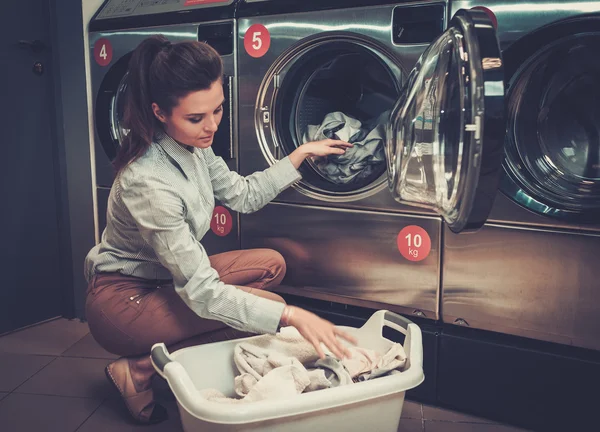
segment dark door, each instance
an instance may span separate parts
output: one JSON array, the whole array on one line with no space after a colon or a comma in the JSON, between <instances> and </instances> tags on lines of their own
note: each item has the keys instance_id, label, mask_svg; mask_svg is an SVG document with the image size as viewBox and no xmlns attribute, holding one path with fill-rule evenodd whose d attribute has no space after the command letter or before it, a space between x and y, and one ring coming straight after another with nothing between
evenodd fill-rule
<instances>
[{"instance_id":1,"label":"dark door","mask_svg":"<svg viewBox=\"0 0 600 432\"><path fill-rule=\"evenodd\" d=\"M54 120L53 84L51 58L48 0L0 1L0 14L2 21L0 28L0 98L2 102L2 114L0 118L2 164L0 188L0 273L2 280L0 287L0 334L60 315L62 302L59 272L59 240L57 223L56 148L52 127Z\"/></svg>"},{"instance_id":2,"label":"dark door","mask_svg":"<svg viewBox=\"0 0 600 432\"><path fill-rule=\"evenodd\" d=\"M424 52L410 76L391 115L386 147L389 185L394 198L401 203L431 208L439 213L452 231L457 232L477 230L484 224L491 210L502 171L503 149L505 135L503 63L494 25L486 13L478 10L460 10L452 19L446 31Z\"/></svg>"}]
</instances>

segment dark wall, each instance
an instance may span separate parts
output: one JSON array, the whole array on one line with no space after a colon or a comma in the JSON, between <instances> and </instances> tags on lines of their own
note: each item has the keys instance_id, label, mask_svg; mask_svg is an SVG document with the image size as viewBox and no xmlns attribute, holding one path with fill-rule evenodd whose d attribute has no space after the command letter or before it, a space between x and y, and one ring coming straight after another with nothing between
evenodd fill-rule
<instances>
[{"instance_id":1,"label":"dark wall","mask_svg":"<svg viewBox=\"0 0 600 432\"><path fill-rule=\"evenodd\" d=\"M55 93L57 116L57 126L56 131L59 153L60 186L63 199L59 210L62 230L63 266L64 278L70 286L65 287L65 316L83 318L86 287L87 285L83 275L83 264L86 254L95 243L94 232L93 189L90 156L90 140L86 86L84 31L81 0L63 0L56 2L50 1L53 38L53 54L56 67L55 80Z\"/></svg>"}]
</instances>

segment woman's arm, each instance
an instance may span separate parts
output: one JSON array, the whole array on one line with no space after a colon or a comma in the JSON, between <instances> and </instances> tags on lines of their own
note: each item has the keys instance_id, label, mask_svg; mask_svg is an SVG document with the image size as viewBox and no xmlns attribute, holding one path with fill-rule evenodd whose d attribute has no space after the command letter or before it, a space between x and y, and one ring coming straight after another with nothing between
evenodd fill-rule
<instances>
[{"instance_id":1,"label":"woman's arm","mask_svg":"<svg viewBox=\"0 0 600 432\"><path fill-rule=\"evenodd\" d=\"M206 163L207 163L215 197L231 209L243 213L250 213L258 210L263 207L280 193L301 178L297 170L305 159L312 156L325 156L335 154L342 154L351 144L342 141L330 140L305 143L299 147L287 157L282 159L272 166L266 169L244 177L230 170L222 158L215 156L211 148L203 150Z\"/></svg>"},{"instance_id":2,"label":"woman's arm","mask_svg":"<svg viewBox=\"0 0 600 432\"><path fill-rule=\"evenodd\" d=\"M192 310L201 317L221 321L236 329L258 333L276 333L284 308L283 304L247 293L221 281L217 272L211 266L207 253L201 244L193 236L185 219L185 208L179 195L168 181L158 178L130 179L126 182L121 175L121 184L120 196L135 222L143 239L151 246L161 264L170 271L173 277L175 290Z\"/></svg>"}]
</instances>

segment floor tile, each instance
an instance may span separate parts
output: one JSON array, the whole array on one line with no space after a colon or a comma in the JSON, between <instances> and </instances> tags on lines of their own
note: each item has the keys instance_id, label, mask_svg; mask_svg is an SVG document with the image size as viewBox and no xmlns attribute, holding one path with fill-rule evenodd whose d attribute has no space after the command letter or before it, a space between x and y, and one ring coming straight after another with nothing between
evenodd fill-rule
<instances>
[{"instance_id":1,"label":"floor tile","mask_svg":"<svg viewBox=\"0 0 600 432\"><path fill-rule=\"evenodd\" d=\"M422 420L422 414L421 405L422 404L406 400L405 399L404 405L402 411L402 419L417 419Z\"/></svg>"},{"instance_id":2,"label":"floor tile","mask_svg":"<svg viewBox=\"0 0 600 432\"><path fill-rule=\"evenodd\" d=\"M104 370L109 361L104 359L92 359L59 357L14 391L18 393L23 393L53 395L102 399L112 394L113 390L105 377Z\"/></svg>"},{"instance_id":3,"label":"floor tile","mask_svg":"<svg viewBox=\"0 0 600 432\"><path fill-rule=\"evenodd\" d=\"M170 431L175 432L182 431L182 428L176 403L172 402L163 404L167 409L169 413L169 419L161 424L145 426L134 424L130 418L129 414L121 401L117 399L107 399L100 407L76 432L127 432L139 430L141 432L166 432Z\"/></svg>"},{"instance_id":4,"label":"floor tile","mask_svg":"<svg viewBox=\"0 0 600 432\"><path fill-rule=\"evenodd\" d=\"M88 325L77 320L58 319L0 337L0 352L23 354L52 355L60 355L89 333Z\"/></svg>"},{"instance_id":5,"label":"floor tile","mask_svg":"<svg viewBox=\"0 0 600 432\"><path fill-rule=\"evenodd\" d=\"M52 356L46 356L28 355L4 353L0 352L0 391L11 392L56 358Z\"/></svg>"},{"instance_id":6,"label":"floor tile","mask_svg":"<svg viewBox=\"0 0 600 432\"><path fill-rule=\"evenodd\" d=\"M110 353L103 349L95 340L91 334L88 334L62 354L63 357L76 357L91 358L114 359L118 358L119 356Z\"/></svg>"},{"instance_id":7,"label":"floor tile","mask_svg":"<svg viewBox=\"0 0 600 432\"><path fill-rule=\"evenodd\" d=\"M454 422L477 423L496 423L496 422L489 420L464 414L440 408L430 406L423 404L423 419L428 420L441 421Z\"/></svg>"},{"instance_id":8,"label":"floor tile","mask_svg":"<svg viewBox=\"0 0 600 432\"><path fill-rule=\"evenodd\" d=\"M497 424L471 423L463 423L439 421L425 421L425 432L526 432L525 430L508 426Z\"/></svg>"},{"instance_id":9,"label":"floor tile","mask_svg":"<svg viewBox=\"0 0 600 432\"><path fill-rule=\"evenodd\" d=\"M101 402L97 400L92 399L39 395L28 395L12 393L0 402L0 429L4 431L20 431L73 432L94 412Z\"/></svg>"},{"instance_id":10,"label":"floor tile","mask_svg":"<svg viewBox=\"0 0 600 432\"><path fill-rule=\"evenodd\" d=\"M413 419L401 419L400 424L398 430L398 432L423 432L423 427L422 422L421 420Z\"/></svg>"}]
</instances>

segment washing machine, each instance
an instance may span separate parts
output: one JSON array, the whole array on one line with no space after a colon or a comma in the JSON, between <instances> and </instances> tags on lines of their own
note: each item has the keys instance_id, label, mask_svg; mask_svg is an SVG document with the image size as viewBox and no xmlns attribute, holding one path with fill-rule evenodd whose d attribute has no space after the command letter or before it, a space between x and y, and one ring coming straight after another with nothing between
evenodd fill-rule
<instances>
[{"instance_id":1,"label":"washing machine","mask_svg":"<svg viewBox=\"0 0 600 432\"><path fill-rule=\"evenodd\" d=\"M220 53L224 66L224 93L226 98L223 118L212 147L215 153L226 161L230 169L237 171L237 103L235 24L235 0L161 0L106 0L90 22L89 29L90 71L93 99L94 137L94 158L98 239L106 225L106 208L115 173L111 163L115 157L121 141L128 131L122 124L124 100L127 89L127 73L129 60L133 51L143 39L155 34L163 34L172 42L199 40L207 42ZM237 214L217 202L215 207L214 222L202 243L210 254L239 249L239 218Z\"/></svg>"},{"instance_id":2,"label":"washing machine","mask_svg":"<svg viewBox=\"0 0 600 432\"><path fill-rule=\"evenodd\" d=\"M376 2L370 1L328 2L247 0L238 5L238 31L240 170L245 175L265 168L294 151L300 144L332 131L349 136L364 149L369 149L363 159L352 157L344 169L337 169L336 161L321 158L307 159L301 166L302 179L257 213L241 216L242 248L271 247L281 252L287 260L287 273L279 292L361 307L384 308L436 321L440 316L441 249L444 223L455 232L475 230L486 220L500 176L504 135L502 63L494 27L488 15L481 11L461 11L449 18L447 1Z\"/></svg>"},{"instance_id":3,"label":"washing machine","mask_svg":"<svg viewBox=\"0 0 600 432\"><path fill-rule=\"evenodd\" d=\"M443 322L596 350L600 349L600 270L597 258L600 254L600 113L597 102L600 97L600 14L600 1L531 2L503 1L453 1L453 10L483 5L494 14L503 51L506 85L507 128L503 179L487 225L473 236L458 236L445 229L443 251L442 316Z\"/></svg>"}]
</instances>

